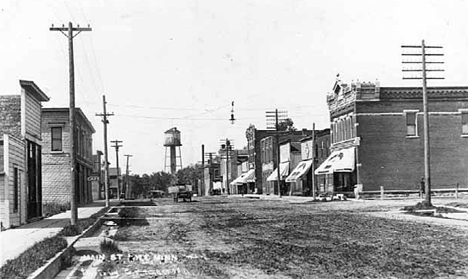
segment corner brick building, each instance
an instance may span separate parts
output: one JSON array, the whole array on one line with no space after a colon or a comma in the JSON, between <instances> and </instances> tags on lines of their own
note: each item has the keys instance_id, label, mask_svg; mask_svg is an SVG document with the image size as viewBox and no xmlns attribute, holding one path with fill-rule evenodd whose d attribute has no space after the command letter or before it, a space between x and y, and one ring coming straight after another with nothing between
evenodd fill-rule
<instances>
[{"instance_id":1,"label":"corner brick building","mask_svg":"<svg viewBox=\"0 0 468 279\"><path fill-rule=\"evenodd\" d=\"M44 108L42 111L42 129L43 147L42 151L43 163L43 202L70 203L71 184L70 157L71 148L70 139L69 108ZM92 201L92 182L88 181L88 177L92 176L94 164L92 153L92 135L95 131L92 125L81 110L82 109L76 108L75 118L76 128L76 139L75 144L77 152L76 156L77 166L75 181L77 186L76 193L76 199L78 204L84 204Z\"/></svg>"},{"instance_id":2,"label":"corner brick building","mask_svg":"<svg viewBox=\"0 0 468 279\"><path fill-rule=\"evenodd\" d=\"M41 103L50 100L33 81L20 80L21 94L15 95L0 95L0 220L2 229L21 225L34 220L42 216L41 144Z\"/></svg>"},{"instance_id":3,"label":"corner brick building","mask_svg":"<svg viewBox=\"0 0 468 279\"><path fill-rule=\"evenodd\" d=\"M380 87L378 83L353 83L348 85L338 81L335 85L332 93L327 96L331 122L331 154L325 163L320 166L316 173L324 176L329 191L338 192L351 192L355 184L361 185L363 193L379 191L381 185L388 192L416 191L420 180L424 175L424 149L422 87ZM431 185L433 189L455 189L457 183L462 187L468 187L468 87L428 87L428 104L429 108Z\"/></svg>"}]
</instances>

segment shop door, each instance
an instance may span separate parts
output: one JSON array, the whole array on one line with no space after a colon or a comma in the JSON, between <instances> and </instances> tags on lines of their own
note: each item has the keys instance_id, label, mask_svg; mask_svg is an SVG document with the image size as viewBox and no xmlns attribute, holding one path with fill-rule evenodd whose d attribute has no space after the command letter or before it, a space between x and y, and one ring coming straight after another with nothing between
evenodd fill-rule
<instances>
[{"instance_id":1,"label":"shop door","mask_svg":"<svg viewBox=\"0 0 468 279\"><path fill-rule=\"evenodd\" d=\"M28 193L27 208L27 219L30 220L30 219L42 216L42 194L41 171L41 147L33 142L27 141L27 167L28 165L27 178L28 185L27 189Z\"/></svg>"}]
</instances>

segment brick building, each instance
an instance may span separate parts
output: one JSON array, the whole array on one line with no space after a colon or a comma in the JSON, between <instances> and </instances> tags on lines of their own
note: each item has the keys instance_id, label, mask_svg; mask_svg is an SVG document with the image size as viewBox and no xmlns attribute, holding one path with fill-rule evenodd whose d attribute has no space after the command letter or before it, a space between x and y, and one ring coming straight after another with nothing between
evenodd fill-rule
<instances>
[{"instance_id":1,"label":"brick building","mask_svg":"<svg viewBox=\"0 0 468 279\"><path fill-rule=\"evenodd\" d=\"M273 130L257 130L254 125L250 125L246 131L247 145L249 164L249 169L254 169L255 175L253 179L254 183L249 183L248 193L253 193L262 194L266 185L266 180L271 173L276 167L276 153L277 155L276 146L276 140L274 136L277 133ZM291 139L296 141L303 137L313 134L311 130L304 130L300 131L292 131L287 134L282 134L280 137L280 142L284 140ZM262 140L268 137L268 140Z\"/></svg>"},{"instance_id":2,"label":"brick building","mask_svg":"<svg viewBox=\"0 0 468 279\"><path fill-rule=\"evenodd\" d=\"M21 94L17 95L6 95L0 96L0 220L2 228L8 228L26 223L42 216L41 144L41 103L50 100L33 81L20 80Z\"/></svg>"},{"instance_id":3,"label":"brick building","mask_svg":"<svg viewBox=\"0 0 468 279\"><path fill-rule=\"evenodd\" d=\"M70 200L71 185L70 156L71 149L70 140L69 108L44 108L42 111L43 116L42 121L42 137L44 142L42 151L43 163L43 196L44 202L54 202L62 204L68 203ZM75 179L77 187L76 192L76 199L78 204L84 204L92 201L92 189L91 182L87 179L93 174L92 135L95 131L92 125L81 110L82 109L76 108L75 118L76 128L76 142L75 140L77 166Z\"/></svg>"},{"instance_id":4,"label":"brick building","mask_svg":"<svg viewBox=\"0 0 468 279\"><path fill-rule=\"evenodd\" d=\"M380 190L382 185L386 192L410 191L418 189L417 185L424 173L423 140L423 116L422 89L418 87L382 87L377 83L357 83L347 84L337 81L331 94L327 96L331 122L331 154L327 160L315 173L324 175L327 186L335 192L350 192L357 183L364 193ZM428 89L431 165L431 183L433 189L454 189L457 183L462 187L468 187L468 87L433 87Z\"/></svg>"}]
</instances>

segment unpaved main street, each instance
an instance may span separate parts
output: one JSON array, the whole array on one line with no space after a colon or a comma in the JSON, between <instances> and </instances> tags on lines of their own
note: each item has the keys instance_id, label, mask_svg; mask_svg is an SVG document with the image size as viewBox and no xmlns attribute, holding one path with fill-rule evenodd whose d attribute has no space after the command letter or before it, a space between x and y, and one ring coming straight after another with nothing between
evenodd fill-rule
<instances>
[{"instance_id":1,"label":"unpaved main street","mask_svg":"<svg viewBox=\"0 0 468 279\"><path fill-rule=\"evenodd\" d=\"M156 199L157 206L127 208L129 216L144 218L128 226L120 227L115 238L125 256L123 260L116 261L113 278L409 278L464 278L468 276L468 242L465 221L440 223L443 219L424 217L408 217L392 212L406 205L414 205L417 200L372 201L314 202L292 204L284 201L226 197L203 197L189 203L175 203L170 199ZM446 203L449 201L441 199L433 203Z\"/></svg>"}]
</instances>

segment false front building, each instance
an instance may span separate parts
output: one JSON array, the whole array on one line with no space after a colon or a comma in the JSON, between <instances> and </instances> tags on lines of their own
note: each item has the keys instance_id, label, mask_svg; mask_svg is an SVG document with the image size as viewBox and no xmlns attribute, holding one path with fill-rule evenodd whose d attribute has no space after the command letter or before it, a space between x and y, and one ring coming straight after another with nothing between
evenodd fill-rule
<instances>
[{"instance_id":1,"label":"false front building","mask_svg":"<svg viewBox=\"0 0 468 279\"><path fill-rule=\"evenodd\" d=\"M49 99L35 83L31 81L20 80L21 94L0 96L0 220L2 228L8 228L24 224L42 217L42 179L41 148L42 144L41 135L41 112L42 102L47 102Z\"/></svg>"},{"instance_id":2,"label":"false front building","mask_svg":"<svg viewBox=\"0 0 468 279\"><path fill-rule=\"evenodd\" d=\"M401 192L416 191L420 180L424 173L424 149L422 87L380 87L378 83L359 83L345 84L337 81L331 94L327 96L331 122L331 154L327 159L315 172L323 182L325 191L351 193L356 184L365 193L377 192L383 185L385 192ZM468 187L468 87L434 87L428 89L431 165L431 181L433 189L455 189L457 183L462 187Z\"/></svg>"}]
</instances>

